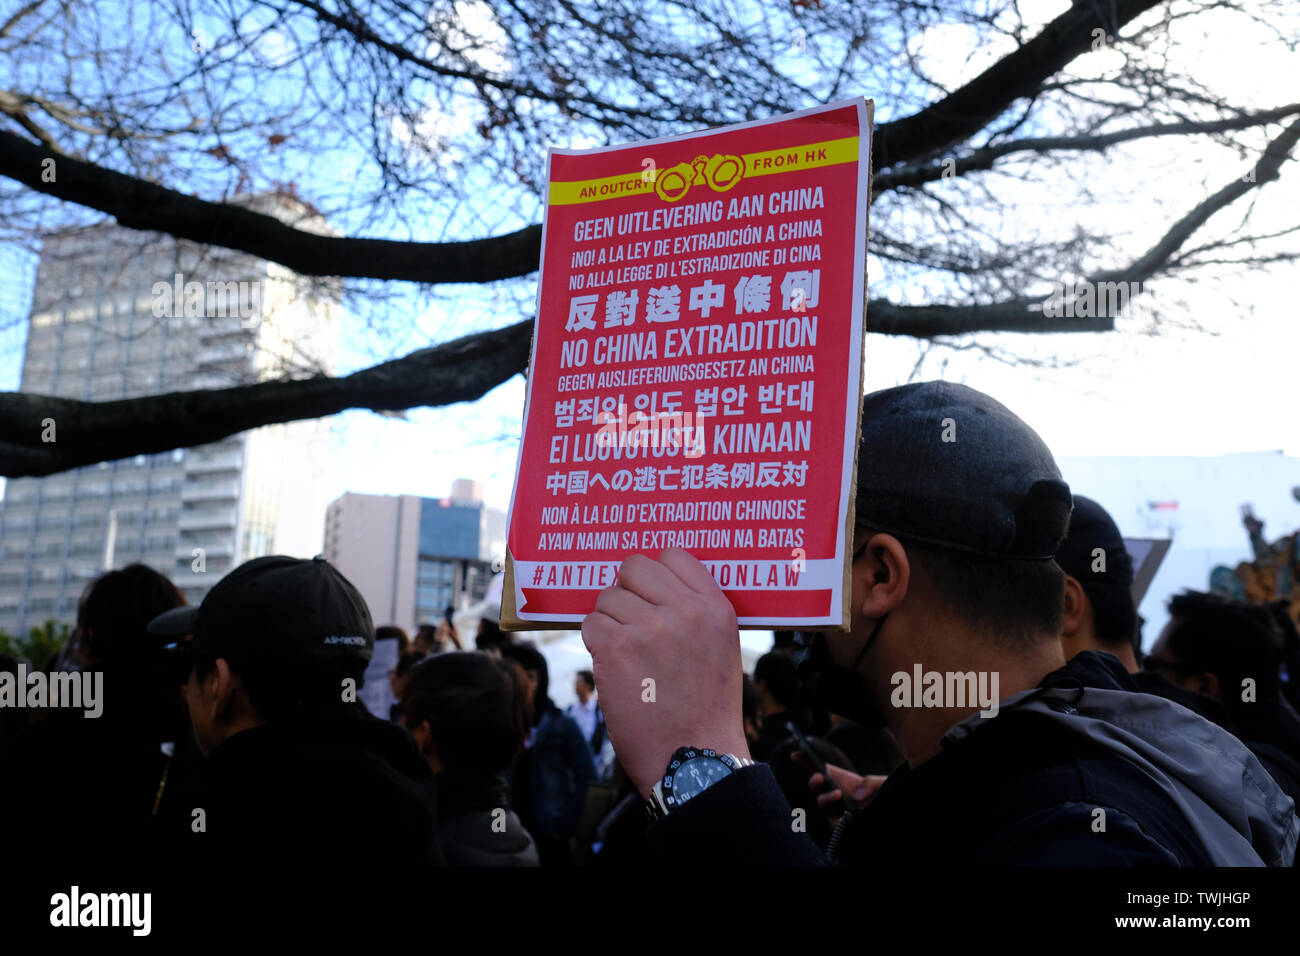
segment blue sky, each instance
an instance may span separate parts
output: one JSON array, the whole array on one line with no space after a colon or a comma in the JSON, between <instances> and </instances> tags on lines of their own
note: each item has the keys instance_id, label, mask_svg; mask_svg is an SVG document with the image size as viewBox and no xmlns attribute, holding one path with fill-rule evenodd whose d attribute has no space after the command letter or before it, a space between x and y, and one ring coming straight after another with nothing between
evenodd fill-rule
<instances>
[{"instance_id":1,"label":"blue sky","mask_svg":"<svg viewBox=\"0 0 1300 956\"><path fill-rule=\"evenodd\" d=\"M979 336L957 348L870 335L865 353L868 388L874 389L917 378L946 377L988 391L1022 415L1059 455L1138 454L1185 455L1275 448L1300 456L1300 429L1296 424L1295 366L1300 353L1294 291L1300 270L1288 265L1231 276L1210 274L1199 286L1162 282L1108 335ZM508 504L524 398L523 379L516 377L476 403L411 411L406 421L355 411L334 417L330 498L344 491L442 496L456 476L482 479L489 503L504 510ZM531 313L533 278L488 287L444 286L429 300L402 298L374 332L358 321L348 324L341 369L347 371L476 329L507 324ZM1131 195L1076 212L1080 221L1105 221L1137 251L1150 241L1151 230L1232 174L1242 162L1205 143L1180 143L1178 163L1169 164L1168 144L1154 141L1085 169L1105 169L1112 160L1140 178ZM1256 77L1286 75L1293 58L1261 52L1247 72L1221 53L1254 42L1249 29L1233 19L1237 35L1187 36L1178 55L1197 63L1208 86L1270 106L1278 96ZM32 261L28 255L0 246L0 268L9 279L0 295L0 390L17 388ZM954 84L980 71L997 52L971 48L964 27L942 27L926 40L923 64L939 82ZM1283 171L1289 186L1270 185L1253 226L1260 230L1300 222L1300 190L1293 188L1297 173L1292 163ZM1051 185L994 183L1023 214L1051 218ZM868 289L875 294L908 293L905 280L874 261L869 266ZM1142 306L1154 299L1175 316L1154 327ZM1229 234L1244 203L1211 221L1214 228ZM1064 4L1040 1L1026 6L1046 18ZM1098 76L1107 70L1105 50L1094 57ZM429 123L456 122L431 109ZM1021 361L999 361L989 355L1004 353Z\"/></svg>"}]
</instances>

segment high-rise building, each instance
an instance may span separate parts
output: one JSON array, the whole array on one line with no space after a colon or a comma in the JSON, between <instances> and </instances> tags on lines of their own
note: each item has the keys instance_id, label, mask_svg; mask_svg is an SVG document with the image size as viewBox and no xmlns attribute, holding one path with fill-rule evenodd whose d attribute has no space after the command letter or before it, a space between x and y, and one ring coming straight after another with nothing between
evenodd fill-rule
<instances>
[{"instance_id":1,"label":"high-rise building","mask_svg":"<svg viewBox=\"0 0 1300 956\"><path fill-rule=\"evenodd\" d=\"M395 624L409 630L418 624L438 622L448 606L458 610L484 599L493 574L501 569L505 551L505 513L483 504L481 483L457 479L448 499L346 493L327 506L324 555L355 585L367 601L376 625Z\"/></svg>"},{"instance_id":2,"label":"high-rise building","mask_svg":"<svg viewBox=\"0 0 1300 956\"><path fill-rule=\"evenodd\" d=\"M242 254L105 224L46 236L37 271L20 385L21 391L97 402L200 388L219 388L282 377L331 372L337 352L340 312L338 286L304 279L277 264ZM71 624L84 585L106 570L140 561L171 577L191 603L198 601L219 578L242 561L272 552L311 556L319 551L323 492L316 489L329 443L328 426L320 420L262 427L209 445L100 463L46 477L9 480L0 507L0 630L17 634L50 618ZM255 210L293 221L298 228L327 232L324 222L300 201L279 194L247 201ZM53 421L53 440L71 440Z\"/></svg>"}]
</instances>

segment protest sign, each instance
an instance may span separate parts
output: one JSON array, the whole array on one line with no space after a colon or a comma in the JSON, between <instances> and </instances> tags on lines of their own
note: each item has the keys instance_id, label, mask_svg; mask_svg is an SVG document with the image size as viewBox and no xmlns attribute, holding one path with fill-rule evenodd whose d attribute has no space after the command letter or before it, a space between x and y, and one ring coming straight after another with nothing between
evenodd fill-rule
<instances>
[{"instance_id":1,"label":"protest sign","mask_svg":"<svg viewBox=\"0 0 1300 956\"><path fill-rule=\"evenodd\" d=\"M636 144L587 151L551 150L537 313L522 442L511 505L501 623L506 628L572 626L590 612L600 591L613 584L624 557L681 546L703 561L733 603L742 627L848 626L847 556L862 389L862 354L872 103L854 99L767 120Z\"/></svg>"},{"instance_id":2,"label":"protest sign","mask_svg":"<svg viewBox=\"0 0 1300 956\"><path fill-rule=\"evenodd\" d=\"M397 702L392 692L390 680L391 673L398 663L399 653L399 640L395 638L375 639L372 656L364 673L362 686L359 697L366 709L374 716L386 720L390 719L390 711L393 704Z\"/></svg>"}]
</instances>

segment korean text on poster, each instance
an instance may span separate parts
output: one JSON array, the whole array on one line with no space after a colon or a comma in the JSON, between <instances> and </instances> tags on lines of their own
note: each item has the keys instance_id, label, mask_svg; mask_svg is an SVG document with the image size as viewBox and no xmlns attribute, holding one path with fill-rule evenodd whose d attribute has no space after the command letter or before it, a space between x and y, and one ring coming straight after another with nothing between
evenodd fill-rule
<instances>
[{"instance_id":1,"label":"korean text on poster","mask_svg":"<svg viewBox=\"0 0 1300 956\"><path fill-rule=\"evenodd\" d=\"M545 626L581 621L628 555L681 546L703 561L735 606L741 626L844 626L845 552L860 404L871 103L857 99L766 121L595 151L552 150L536 329L522 444L509 522L510 584L503 624Z\"/></svg>"}]
</instances>

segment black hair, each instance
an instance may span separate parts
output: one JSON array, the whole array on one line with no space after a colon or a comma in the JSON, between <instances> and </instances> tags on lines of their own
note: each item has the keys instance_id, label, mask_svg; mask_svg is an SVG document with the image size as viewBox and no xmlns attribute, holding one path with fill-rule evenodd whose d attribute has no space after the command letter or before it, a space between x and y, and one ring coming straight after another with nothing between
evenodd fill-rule
<instances>
[{"instance_id":1,"label":"black hair","mask_svg":"<svg viewBox=\"0 0 1300 956\"><path fill-rule=\"evenodd\" d=\"M583 679L583 680L590 688L595 689L595 680L593 671L586 669L577 671L577 676Z\"/></svg>"},{"instance_id":2,"label":"black hair","mask_svg":"<svg viewBox=\"0 0 1300 956\"><path fill-rule=\"evenodd\" d=\"M394 668L394 676L400 678L405 676L412 671L413 668L422 661L429 657L421 652L411 650L400 655Z\"/></svg>"},{"instance_id":3,"label":"black hair","mask_svg":"<svg viewBox=\"0 0 1300 956\"><path fill-rule=\"evenodd\" d=\"M948 611L969 624L996 634L1008 646L1024 648L1041 638L1057 639L1061 630L1065 587L1065 574L1055 561L999 558L922 544L895 534L901 542L910 562L928 577ZM865 525L859 524L857 530L878 533Z\"/></svg>"},{"instance_id":4,"label":"black hair","mask_svg":"<svg viewBox=\"0 0 1300 956\"><path fill-rule=\"evenodd\" d=\"M749 719L757 726L759 718L759 695L750 674L742 674L742 719Z\"/></svg>"},{"instance_id":5,"label":"black hair","mask_svg":"<svg viewBox=\"0 0 1300 956\"><path fill-rule=\"evenodd\" d=\"M1208 672L1216 676L1223 694L1224 704L1230 715L1239 716L1242 710L1241 692L1244 679L1254 679L1257 702L1273 702L1277 695L1283 638L1268 607L1225 598L1215 594L1186 591L1170 598L1168 605L1170 617L1166 645L1174 670L1184 676Z\"/></svg>"},{"instance_id":6,"label":"black hair","mask_svg":"<svg viewBox=\"0 0 1300 956\"><path fill-rule=\"evenodd\" d=\"M755 666L753 677L755 684L762 682L765 686L767 691L783 709L790 709L797 700L801 686L795 662L789 655L775 651L771 651L759 658Z\"/></svg>"},{"instance_id":7,"label":"black hair","mask_svg":"<svg viewBox=\"0 0 1300 956\"><path fill-rule=\"evenodd\" d=\"M397 639L399 656L410 650L411 641L403 628L393 625L386 625L375 628L375 642L386 639Z\"/></svg>"},{"instance_id":8,"label":"black hair","mask_svg":"<svg viewBox=\"0 0 1300 956\"><path fill-rule=\"evenodd\" d=\"M798 649L796 639L796 630L775 630L773 633L773 641L772 650L777 651L781 651L792 655L796 653Z\"/></svg>"},{"instance_id":9,"label":"black hair","mask_svg":"<svg viewBox=\"0 0 1300 956\"><path fill-rule=\"evenodd\" d=\"M158 741L184 739L187 734L187 715L176 693L175 679L163 641L147 633L147 626L154 617L187 603L180 591L166 576L143 564L136 563L101 575L86 588L78 606L77 623L78 638L89 651L90 669L102 671L112 691L105 695L104 716L112 720L125 719Z\"/></svg>"},{"instance_id":10,"label":"black hair","mask_svg":"<svg viewBox=\"0 0 1300 956\"><path fill-rule=\"evenodd\" d=\"M146 627L155 616L188 603L170 579L151 568L138 563L104 574L91 583L79 605L77 623L79 632L90 634L89 648L95 669L115 668L120 665L135 667L140 659L159 647L159 641L148 636Z\"/></svg>"},{"instance_id":11,"label":"black hair","mask_svg":"<svg viewBox=\"0 0 1300 956\"><path fill-rule=\"evenodd\" d=\"M1098 575L1087 575L1076 579L1092 607L1095 636L1102 645L1113 647L1128 646L1137 649L1138 631L1137 610L1130 587L1123 583L1122 578L1104 578Z\"/></svg>"},{"instance_id":12,"label":"black hair","mask_svg":"<svg viewBox=\"0 0 1300 956\"><path fill-rule=\"evenodd\" d=\"M535 717L539 717L549 697L549 672L545 657L531 644L511 642L500 646L500 653L503 658L515 662L525 670L535 672L539 678L534 700Z\"/></svg>"},{"instance_id":13,"label":"black hair","mask_svg":"<svg viewBox=\"0 0 1300 956\"><path fill-rule=\"evenodd\" d=\"M485 617L480 619L476 640L476 647L480 650L488 650L499 649L511 643L511 639L508 633L504 632L495 621Z\"/></svg>"},{"instance_id":14,"label":"black hair","mask_svg":"<svg viewBox=\"0 0 1300 956\"><path fill-rule=\"evenodd\" d=\"M1300 632L1290 612L1290 600L1282 599L1270 603L1269 609L1282 637L1282 655L1287 678L1280 688L1281 692L1289 701L1293 707L1300 708Z\"/></svg>"},{"instance_id":15,"label":"black hair","mask_svg":"<svg viewBox=\"0 0 1300 956\"><path fill-rule=\"evenodd\" d=\"M407 726L413 728L428 720L440 761L447 770L468 770L490 773L504 772L523 748L533 719L526 688L515 664L481 652L449 652L421 660L412 670L401 703Z\"/></svg>"},{"instance_id":16,"label":"black hair","mask_svg":"<svg viewBox=\"0 0 1300 956\"><path fill-rule=\"evenodd\" d=\"M218 653L198 651L194 657L194 672L201 679L213 670L217 658L224 658L233 672L237 674L253 708L266 724L297 720L326 719L358 714L365 709L354 693L348 695L346 682L350 681L354 692L363 685L366 662L350 656L317 660L263 643L251 648L229 648Z\"/></svg>"},{"instance_id":17,"label":"black hair","mask_svg":"<svg viewBox=\"0 0 1300 956\"><path fill-rule=\"evenodd\" d=\"M421 641L425 641L429 644L430 651L438 651L441 647L441 642L437 635L437 630L435 626L430 624L423 624L419 626L415 635L411 642L413 647Z\"/></svg>"}]
</instances>

